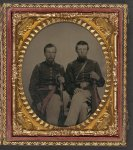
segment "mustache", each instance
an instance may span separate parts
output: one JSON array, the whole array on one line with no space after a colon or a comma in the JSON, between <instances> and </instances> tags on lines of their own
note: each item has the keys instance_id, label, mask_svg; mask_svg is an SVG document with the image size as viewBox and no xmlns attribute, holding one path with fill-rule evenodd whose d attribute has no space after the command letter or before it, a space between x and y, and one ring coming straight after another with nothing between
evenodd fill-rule
<instances>
[{"instance_id":1,"label":"mustache","mask_svg":"<svg viewBox=\"0 0 133 150\"><path fill-rule=\"evenodd\" d=\"M47 60L52 61L56 58L51 57L47 57L49 58L46 58Z\"/></svg>"},{"instance_id":2,"label":"mustache","mask_svg":"<svg viewBox=\"0 0 133 150\"><path fill-rule=\"evenodd\" d=\"M54 57L49 57L46 59L54 59Z\"/></svg>"},{"instance_id":3,"label":"mustache","mask_svg":"<svg viewBox=\"0 0 133 150\"><path fill-rule=\"evenodd\" d=\"M49 58L56 58L53 56L48 56L50 57L46 57Z\"/></svg>"}]
</instances>

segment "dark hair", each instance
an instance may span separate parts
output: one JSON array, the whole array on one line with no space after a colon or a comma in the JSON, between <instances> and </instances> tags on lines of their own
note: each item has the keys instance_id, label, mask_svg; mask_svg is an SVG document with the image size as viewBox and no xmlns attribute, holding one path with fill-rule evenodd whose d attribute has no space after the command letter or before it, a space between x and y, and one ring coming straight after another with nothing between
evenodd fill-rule
<instances>
[{"instance_id":1,"label":"dark hair","mask_svg":"<svg viewBox=\"0 0 133 150\"><path fill-rule=\"evenodd\" d=\"M44 48L44 53L45 53L47 48L55 47L55 51L56 49L56 48L54 44L48 43L50 44L47 44Z\"/></svg>"},{"instance_id":2,"label":"dark hair","mask_svg":"<svg viewBox=\"0 0 133 150\"><path fill-rule=\"evenodd\" d=\"M76 52L77 50L78 45L87 45L87 50L89 50L89 46L87 42L83 41L79 41L76 45L75 50L76 48Z\"/></svg>"}]
</instances>

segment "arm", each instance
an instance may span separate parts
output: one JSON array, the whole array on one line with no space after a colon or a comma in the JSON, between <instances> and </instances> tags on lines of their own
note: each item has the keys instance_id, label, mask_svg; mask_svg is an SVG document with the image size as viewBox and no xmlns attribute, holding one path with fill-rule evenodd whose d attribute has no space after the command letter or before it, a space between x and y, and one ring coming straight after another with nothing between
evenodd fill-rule
<instances>
[{"instance_id":1,"label":"arm","mask_svg":"<svg viewBox=\"0 0 133 150\"><path fill-rule=\"evenodd\" d=\"M96 80L96 83L98 87L100 87L104 86L105 82L104 78L103 77L98 63L95 63L95 70L94 71L98 74L99 78L100 79Z\"/></svg>"},{"instance_id":2,"label":"arm","mask_svg":"<svg viewBox=\"0 0 133 150\"><path fill-rule=\"evenodd\" d=\"M60 72L61 76L65 77L65 73L64 68L63 66L60 66Z\"/></svg>"},{"instance_id":3,"label":"arm","mask_svg":"<svg viewBox=\"0 0 133 150\"><path fill-rule=\"evenodd\" d=\"M32 73L29 86L29 90L31 97L33 101L33 104L37 105L40 101L41 103L41 100L38 92L39 84L39 67L40 66L36 65Z\"/></svg>"}]
</instances>

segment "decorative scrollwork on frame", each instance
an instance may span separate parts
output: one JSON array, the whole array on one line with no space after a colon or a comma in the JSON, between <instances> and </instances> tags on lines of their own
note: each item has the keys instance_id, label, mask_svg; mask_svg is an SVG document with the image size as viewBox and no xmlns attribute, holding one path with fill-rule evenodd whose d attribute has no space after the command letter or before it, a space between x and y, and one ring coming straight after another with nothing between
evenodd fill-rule
<instances>
[{"instance_id":1,"label":"decorative scrollwork on frame","mask_svg":"<svg viewBox=\"0 0 133 150\"><path fill-rule=\"evenodd\" d=\"M108 101L111 92L112 94L113 87L112 89L113 77L112 70L113 58L109 49L109 44L113 43L110 41L113 31L113 26L106 20L108 19L101 18L87 19L77 17L77 14L70 16L66 13L63 15L52 15L52 17L48 17L46 18L41 16L41 19L37 18L39 17L34 16L34 20L31 16L28 18L23 18L24 22L19 21L16 25L16 30L18 30L18 36L22 36L20 40L17 36L18 41L17 44L18 44L16 52L17 58L16 56L16 61L18 73L18 80L16 88L17 88L17 94L19 95L21 106L22 104L22 108L23 109L18 112L13 112L19 114L19 123L27 119L26 125L28 122L28 126L23 127L28 130L29 128L34 131L35 131L35 126L33 129L33 126L37 125L37 124L41 126L40 128L36 128L36 130L51 130L49 131L56 130L66 130L66 128L62 128L51 125L40 119L34 112L29 105L23 90L22 79L22 64L24 57L25 53L30 42L35 35L44 28L51 24L63 22L69 22L77 24L81 26L90 31L97 40L102 47L103 52L106 61L107 75L106 85L104 94L100 104L94 114L84 122L78 125L72 127L68 127L68 129L73 130L82 130L86 129L96 131L97 129L95 124L95 120L96 122L98 115L103 116L105 121L108 118L107 115L111 116L109 111L108 114L105 110L102 112L103 107L105 109L107 104L109 100ZM26 118L25 115L29 115ZM97 134L99 134L100 128ZM92 134L90 133L92 132L88 133L86 134ZM99 120L103 120L103 119L99 119ZM32 122L30 125L30 121ZM65 132L63 132L64 136ZM113 117L112 114L111 117ZM108 124L107 127L109 127ZM71 132L68 133L71 134ZM86 133L85 131L84 134Z\"/></svg>"},{"instance_id":2,"label":"decorative scrollwork on frame","mask_svg":"<svg viewBox=\"0 0 133 150\"><path fill-rule=\"evenodd\" d=\"M127 111L126 100L126 70L127 66L126 61L127 46L126 42L127 38L126 34L127 30L127 5L119 4L52 4L10 4L6 3L8 4L3 4L3 47L1 53L1 61L2 77L2 107L1 109L3 114L2 123L2 143L5 145L9 144L12 145L74 145L95 146L125 146L126 144ZM123 42L122 59L124 60L122 63L123 86L122 88L123 94L122 107L122 124L123 132L120 141L74 141L29 141L7 141L7 119L6 121L7 114L7 34L7 9L12 8L65 8L84 8L91 8L122 9L124 16L123 21ZM18 13L14 12L12 20L13 20L13 47L12 76L13 102L12 106L13 114L13 135L22 136L41 136L39 135L48 136L66 136L64 135L71 136L69 135L76 136L93 136L93 137L101 135L106 136L113 136L118 134L118 129L117 98L118 87L117 82L117 67L118 63L117 56L117 42L116 44L118 33L118 13L77 13L70 15L63 20L59 20L60 21L72 22L80 25L91 32L101 45L106 62L107 77L105 93L101 102L95 113L91 117L81 124L71 128L63 128L52 126L41 120L33 111L29 105L24 93L22 85L22 78L21 74L22 70L22 63L28 46L33 38L39 31L50 24L54 23L58 20L51 22L51 18L55 19L58 13L38 14L33 12L28 14L24 13ZM22 29L18 36L16 32L18 23L21 27L21 19L26 17L29 18L34 16L33 20L31 19L30 27ZM23 126L22 127L22 122L28 124ZM103 25L101 19L99 22L99 17L103 19ZM103 121L105 124L102 126ZM46 26L43 26L43 22ZM96 124L98 120L99 124ZM110 116L112 118L110 121ZM105 28L106 34L104 31ZM65 15L67 16L67 12ZM108 124L106 124L107 120Z\"/></svg>"}]
</instances>

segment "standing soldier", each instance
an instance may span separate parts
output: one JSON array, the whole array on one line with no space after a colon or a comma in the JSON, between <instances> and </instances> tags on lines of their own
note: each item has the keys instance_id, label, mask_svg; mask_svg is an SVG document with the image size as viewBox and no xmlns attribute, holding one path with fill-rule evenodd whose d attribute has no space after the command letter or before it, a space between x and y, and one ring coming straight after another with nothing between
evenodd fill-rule
<instances>
[{"instance_id":1,"label":"standing soldier","mask_svg":"<svg viewBox=\"0 0 133 150\"><path fill-rule=\"evenodd\" d=\"M94 61L87 58L87 54L89 49L88 43L87 43L84 41L79 41L76 46L76 51L78 55L78 58L68 65L66 71L66 84L67 90L70 95L72 98L69 112L64 125L66 126L70 126L75 125L78 123L80 123L86 120L89 115L95 111L100 101L100 98L97 91L97 87L101 87L104 85L105 81L103 77L100 69L98 63Z\"/></svg>"},{"instance_id":2,"label":"standing soldier","mask_svg":"<svg viewBox=\"0 0 133 150\"><path fill-rule=\"evenodd\" d=\"M56 61L54 61L56 54L56 47L52 44L47 44L44 48L44 54L47 60L35 66L34 71L33 69L32 75L30 81L29 89L31 97L33 101L32 106L36 113L47 122L54 125L58 125L58 121L59 119L62 102L60 95L60 91L59 88L61 87L59 86L64 84L64 68L60 65L54 62Z\"/></svg>"}]
</instances>

